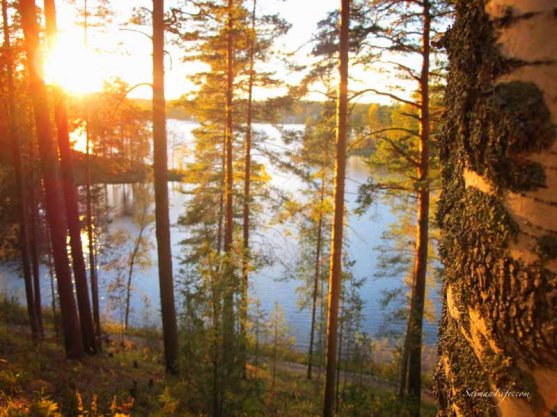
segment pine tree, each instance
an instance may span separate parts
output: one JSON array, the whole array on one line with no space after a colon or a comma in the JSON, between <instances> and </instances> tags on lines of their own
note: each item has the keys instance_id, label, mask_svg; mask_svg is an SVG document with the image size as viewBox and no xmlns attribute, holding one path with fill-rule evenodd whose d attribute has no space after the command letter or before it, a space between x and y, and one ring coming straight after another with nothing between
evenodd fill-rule
<instances>
[{"instance_id":1,"label":"pine tree","mask_svg":"<svg viewBox=\"0 0 557 417\"><path fill-rule=\"evenodd\" d=\"M384 64L397 70L401 79L417 83L418 88L414 98L406 99L395 93L372 88L359 93L370 92L390 98L399 104L389 125L378 124L370 129L374 132L365 136L376 140L376 148L383 147L390 148L391 158L385 165L392 172L403 173L403 179L394 177L387 181L370 180L367 191L376 192L380 189L400 193L410 192L416 195L416 225L415 254L406 332L402 357L399 396L409 399L414 416L420 413L422 328L424 311L430 232L430 204L432 183L435 179L432 163L436 154L430 150L433 143L431 132L434 121L431 115L430 87L433 81L432 73L437 76L431 63L432 50L431 39L437 30L438 20L451 11L439 2L429 0L418 3L401 4L397 1L383 0L371 5L371 11L378 23L371 28L371 35L381 46L375 48L377 54L388 54ZM420 68L413 68L397 57L414 56L420 59ZM373 198L368 195L360 198L369 201ZM361 190L365 195L366 186ZM390 57L395 52L395 59Z\"/></svg>"},{"instance_id":2,"label":"pine tree","mask_svg":"<svg viewBox=\"0 0 557 417\"><path fill-rule=\"evenodd\" d=\"M168 195L168 171L166 125L166 116L164 90L164 0L153 0L153 124L154 146L154 166L156 227L161 303L166 370L175 374L176 368L178 346L177 325L174 298L174 292L171 249Z\"/></svg>"},{"instance_id":3,"label":"pine tree","mask_svg":"<svg viewBox=\"0 0 557 417\"><path fill-rule=\"evenodd\" d=\"M74 171L71 153L67 112L64 95L59 87L53 86L55 120L60 158L61 171L64 187L64 194L71 251L79 314L84 347L87 353L94 354L97 350L95 334L87 281L85 264L81 239L81 227L79 217L78 198L74 175ZM51 49L54 45L57 32L55 0L45 0L45 11L47 35Z\"/></svg>"},{"instance_id":4,"label":"pine tree","mask_svg":"<svg viewBox=\"0 0 557 417\"><path fill-rule=\"evenodd\" d=\"M8 7L7 0L2 0L2 7L4 46L6 53L6 65L8 117L8 137L13 149L12 153L17 189L18 212L20 217L19 222L19 237L27 307L32 335L35 341L41 340L43 336L42 322L40 318L42 314L40 302L40 288L37 281L33 282L32 271L31 244L30 246L31 235L29 217L27 209L27 195L26 184L24 180L23 163L21 139L18 133L16 118L16 110L13 53L10 40L10 30L8 18Z\"/></svg>"},{"instance_id":5,"label":"pine tree","mask_svg":"<svg viewBox=\"0 0 557 417\"><path fill-rule=\"evenodd\" d=\"M67 229L58 162L54 144L52 126L50 120L47 93L42 73L42 62L39 41L39 32L37 22L36 8L34 0L21 0L19 6L24 33L30 84L30 94L32 98L39 148L39 153L46 198L46 209L51 238L59 294L66 353L69 358L80 358L84 352L78 316L75 302L68 255L66 249L66 233Z\"/></svg>"},{"instance_id":6,"label":"pine tree","mask_svg":"<svg viewBox=\"0 0 557 417\"><path fill-rule=\"evenodd\" d=\"M329 285L329 297L327 335L327 351L326 374L323 417L332 417L335 413L335 386L337 357L337 330L342 264L343 225L344 219L344 197L346 162L346 153L348 133L348 61L350 10L350 0L341 0L340 15L341 13L340 26L339 61L339 83L337 103L337 125L334 197L334 212L331 242L331 259Z\"/></svg>"}]
</instances>

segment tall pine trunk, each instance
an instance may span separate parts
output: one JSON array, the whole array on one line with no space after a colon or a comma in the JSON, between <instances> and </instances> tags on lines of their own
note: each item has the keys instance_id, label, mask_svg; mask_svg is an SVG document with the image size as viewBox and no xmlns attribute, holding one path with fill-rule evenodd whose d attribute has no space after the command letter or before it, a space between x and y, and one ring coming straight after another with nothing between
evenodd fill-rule
<instances>
[{"instance_id":1,"label":"tall pine trunk","mask_svg":"<svg viewBox=\"0 0 557 417\"><path fill-rule=\"evenodd\" d=\"M557 297L557 178L554 171L557 166L557 108L555 100L557 96L557 28L554 1L510 0L505 2L478 0L455 1L456 19L446 41L450 65L446 97L447 111L441 151L443 188L438 215L441 227L440 253L444 264L444 299L439 341L439 360L434 377L439 415L536 416L556 415L557 409Z\"/></svg>"},{"instance_id":2,"label":"tall pine trunk","mask_svg":"<svg viewBox=\"0 0 557 417\"><path fill-rule=\"evenodd\" d=\"M251 161L252 139L253 99L254 69L254 61L256 34L255 30L256 16L256 0L253 0L253 5L251 27L251 37L249 51L249 72L248 87L247 120L245 146L245 163L244 186L243 225L243 246L242 269L241 298L241 317L240 322L242 339L244 344L243 353L244 371L245 373L247 331L248 311L249 278L250 258L250 248L249 244L250 226L251 181Z\"/></svg>"},{"instance_id":3,"label":"tall pine trunk","mask_svg":"<svg viewBox=\"0 0 557 417\"><path fill-rule=\"evenodd\" d=\"M33 287L39 284L33 281L29 223L26 184L23 171L23 164L21 140L17 130L16 114L15 89L13 75L14 71L13 54L11 46L7 7L7 0L2 0L2 9L4 44L5 50L7 54L6 71L8 99L8 105L9 141L13 146L12 151L15 176L15 180L17 187L17 209L19 213L19 231L20 247L28 315L32 336L35 341L42 339L42 328L39 322L39 317L41 306L37 300L38 290Z\"/></svg>"},{"instance_id":4,"label":"tall pine trunk","mask_svg":"<svg viewBox=\"0 0 557 417\"><path fill-rule=\"evenodd\" d=\"M350 4L350 0L341 0L340 21L339 74L340 75L337 104L337 127L334 193L334 213L332 231L330 272L329 283L328 317L327 332L327 352L326 375L323 417L333 417L335 412L335 392L338 314L342 269L342 255L346 162L346 153L348 130L348 119L347 115L348 99L348 63Z\"/></svg>"},{"instance_id":5,"label":"tall pine trunk","mask_svg":"<svg viewBox=\"0 0 557 417\"><path fill-rule=\"evenodd\" d=\"M164 76L164 0L153 0L153 118L154 152L155 209L156 225L156 232L161 303L165 360L166 370L172 373L177 372L177 354L178 346L177 327L174 292L170 232L168 184L167 147L165 89Z\"/></svg>"},{"instance_id":6,"label":"tall pine trunk","mask_svg":"<svg viewBox=\"0 0 557 417\"><path fill-rule=\"evenodd\" d=\"M67 229L65 211L59 167L50 118L48 103L47 92L42 73L42 58L40 53L39 34L36 11L35 0L20 0L19 7L24 34L30 83L30 93L32 98L39 149L39 154L42 174L45 191L46 215L49 226L59 295L66 354L70 358L78 358L82 356L84 351L79 320L74 297L71 273L66 245L66 233Z\"/></svg>"},{"instance_id":7,"label":"tall pine trunk","mask_svg":"<svg viewBox=\"0 0 557 417\"><path fill-rule=\"evenodd\" d=\"M93 354L97 351L94 327L87 281L86 269L81 238L81 226L79 217L78 198L74 175L68 126L67 111L62 90L57 86L53 86L55 118L64 194L71 253L79 314L84 347L87 353ZM53 49L57 32L57 25L55 0L44 0L44 6L47 35L49 47Z\"/></svg>"},{"instance_id":8,"label":"tall pine trunk","mask_svg":"<svg viewBox=\"0 0 557 417\"><path fill-rule=\"evenodd\" d=\"M424 0L422 4L422 65L419 82L420 86L419 141L418 145L419 155L419 161L417 169L417 219L415 256L409 315L408 314L407 332L402 354L400 387L399 394L407 394L411 409L411 414L416 417L420 416L422 334L428 257L429 223L429 201L430 197L429 180L429 147L430 125L429 96L430 46L430 39L431 21L429 0Z\"/></svg>"},{"instance_id":9,"label":"tall pine trunk","mask_svg":"<svg viewBox=\"0 0 557 417\"><path fill-rule=\"evenodd\" d=\"M233 52L234 4L233 0L228 0L226 67L226 92L225 115L225 186L224 201L225 205L224 236L225 267L224 272L225 287L223 305L223 342L225 369L227 376L232 376L234 365L234 330L235 326L234 313L234 295L235 285L232 248L233 238L233 118L232 112L234 75L233 68L234 61Z\"/></svg>"}]
</instances>

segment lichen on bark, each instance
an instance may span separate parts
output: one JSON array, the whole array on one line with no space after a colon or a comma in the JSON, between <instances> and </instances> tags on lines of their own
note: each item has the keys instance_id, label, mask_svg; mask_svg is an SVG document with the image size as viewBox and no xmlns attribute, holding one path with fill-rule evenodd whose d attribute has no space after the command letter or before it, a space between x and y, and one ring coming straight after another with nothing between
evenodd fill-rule
<instances>
[{"instance_id":1,"label":"lichen on bark","mask_svg":"<svg viewBox=\"0 0 557 417\"><path fill-rule=\"evenodd\" d=\"M456 1L456 20L445 40L450 63L448 84L446 92L446 123L442 140L443 191L437 215L442 231L440 252L444 265L444 289L450 288L452 306L448 312L446 299L440 329L439 352L440 361L435 376L439 415L495 415L501 404L492 400L466 396L466 389L510 389L528 391L530 395L527 405L535 414L549 407L531 371L535 369L557 370L557 275L546 267L548 261L557 258L557 240L553 232L532 239L537 244L531 247L533 261L512 257L510 249L526 231L509 210L506 200L507 194L519 195L546 187L547 174L541 164L528 159L528 154L544 152L553 145L556 135L551 113L540 88L534 83L509 77L516 69L530 64L503 56L497 33L503 26L486 13L487 0ZM478 176L475 182L466 182L467 171ZM506 29L521 19L507 20ZM481 327L477 322L470 312L475 312L481 320Z\"/></svg>"}]
</instances>

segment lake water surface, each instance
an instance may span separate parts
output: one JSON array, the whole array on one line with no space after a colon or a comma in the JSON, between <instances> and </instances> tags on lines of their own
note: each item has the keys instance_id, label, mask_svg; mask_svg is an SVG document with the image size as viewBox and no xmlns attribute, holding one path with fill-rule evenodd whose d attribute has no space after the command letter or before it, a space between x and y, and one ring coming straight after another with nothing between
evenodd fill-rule
<instances>
[{"instance_id":1,"label":"lake water surface","mask_svg":"<svg viewBox=\"0 0 557 417\"><path fill-rule=\"evenodd\" d=\"M365 304L363 314L362 330L372 335L378 332L385 316L391 313L380 308L380 300L385 289L393 289L400 286L402 277L398 276L378 279L373 276L377 267L378 247L381 243L381 236L389 224L398 220L380 199L364 216L356 216L351 212L355 208L358 186L367 180L368 171L361 158L353 157L349 159L346 188L346 201L349 213L346 237L349 242L349 255L355 263L351 270L356 278L368 278L360 291ZM262 307L269 312L277 301L283 308L290 331L296 338L296 345L301 349L307 349L311 313L310 309L299 310L296 289L301 283L295 280L286 280L286 266L295 264L299 251L295 227L286 225L276 225L257 230L253 235L254 249L272 253L280 261L253 273L251 277L250 297L261 299ZM143 323L147 321L156 326L159 322L159 297L154 230L152 225L146 230L146 235L153 245L150 251L152 266L134 271L133 283L134 289L132 323ZM128 216L123 215L125 205L134 204L130 185L107 185L107 202L110 207L111 219L108 233L115 233L119 230L126 230L132 240L123 244L130 246L137 233L137 227ZM170 120L169 125L169 166L185 169L185 162L193 160L192 131L197 125L192 122ZM187 235L188 231L177 225L178 216L184 214L189 198L186 185L175 183L170 184L170 217L172 225L171 235L174 257L178 258L180 254L180 243ZM266 158L256 152L255 158L264 163L271 177L271 184L296 196L301 188L301 181L291 174L272 166ZM0 266L0 292L17 296L24 301L22 281L6 266ZM256 125L255 129L266 134L270 137L263 146L270 150L278 150L282 145L279 131L270 125ZM107 302L106 291L107 285L113 278L114 272L99 269L103 305ZM433 344L436 340L437 323L426 321L424 325L426 343ZM43 301L45 305L50 305L50 285L47 268L43 267ZM439 312L439 298L436 291L430 291L430 299ZM286 128L297 130L303 129L302 125L293 125ZM175 258L174 265L175 271L180 270L179 262Z\"/></svg>"}]
</instances>

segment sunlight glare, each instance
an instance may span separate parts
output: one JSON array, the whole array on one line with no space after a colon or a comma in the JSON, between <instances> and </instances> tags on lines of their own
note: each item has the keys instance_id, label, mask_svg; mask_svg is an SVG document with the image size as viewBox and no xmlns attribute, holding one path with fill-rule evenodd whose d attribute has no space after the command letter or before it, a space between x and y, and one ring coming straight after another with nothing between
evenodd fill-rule
<instances>
[{"instance_id":1,"label":"sunlight glare","mask_svg":"<svg viewBox=\"0 0 557 417\"><path fill-rule=\"evenodd\" d=\"M102 90L104 81L109 77L101 64L102 60L92 51L85 48L81 39L75 36L76 31L72 33L63 33L59 34L54 48L49 51L45 59L45 79L48 84L54 84L59 86L68 92L76 94L86 94Z\"/></svg>"}]
</instances>

